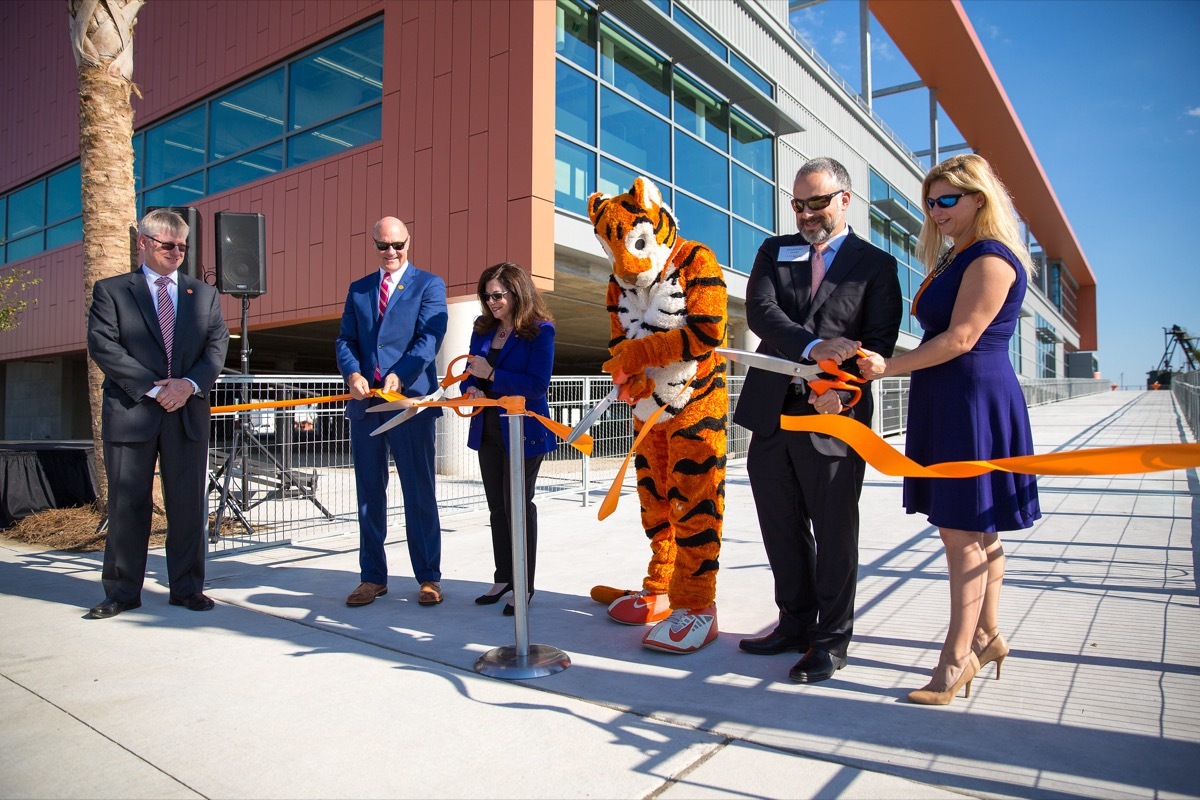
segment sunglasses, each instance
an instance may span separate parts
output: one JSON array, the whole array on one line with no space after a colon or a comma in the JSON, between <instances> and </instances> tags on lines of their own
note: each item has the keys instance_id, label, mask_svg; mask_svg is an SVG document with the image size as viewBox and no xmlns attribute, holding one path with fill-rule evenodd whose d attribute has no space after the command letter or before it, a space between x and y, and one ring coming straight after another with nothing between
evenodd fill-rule
<instances>
[{"instance_id":1,"label":"sunglasses","mask_svg":"<svg viewBox=\"0 0 1200 800\"><path fill-rule=\"evenodd\" d=\"M796 213L802 213L806 207L810 210L815 211L822 210L829 206L832 200L837 196L846 190L839 190L829 194L813 197L806 199L795 198L791 200L791 206Z\"/></svg>"},{"instance_id":2,"label":"sunglasses","mask_svg":"<svg viewBox=\"0 0 1200 800\"><path fill-rule=\"evenodd\" d=\"M936 198L925 198L925 204L930 211L936 207L946 209L955 207L961 198L978 192L965 192L963 193L942 195Z\"/></svg>"},{"instance_id":3,"label":"sunglasses","mask_svg":"<svg viewBox=\"0 0 1200 800\"><path fill-rule=\"evenodd\" d=\"M485 292L480 295L481 299L485 301L499 301L510 292L506 291L497 291L489 293Z\"/></svg>"},{"instance_id":4,"label":"sunglasses","mask_svg":"<svg viewBox=\"0 0 1200 800\"><path fill-rule=\"evenodd\" d=\"M164 242L155 238L147 234L143 234L146 238L158 243L165 252L172 252L177 249L178 249L181 254L186 254L188 248L187 244L168 242Z\"/></svg>"},{"instance_id":5,"label":"sunglasses","mask_svg":"<svg viewBox=\"0 0 1200 800\"><path fill-rule=\"evenodd\" d=\"M381 242L375 239L374 243L376 247L380 252L384 252L391 248L398 252L402 251L407 246L407 240L396 242Z\"/></svg>"}]
</instances>

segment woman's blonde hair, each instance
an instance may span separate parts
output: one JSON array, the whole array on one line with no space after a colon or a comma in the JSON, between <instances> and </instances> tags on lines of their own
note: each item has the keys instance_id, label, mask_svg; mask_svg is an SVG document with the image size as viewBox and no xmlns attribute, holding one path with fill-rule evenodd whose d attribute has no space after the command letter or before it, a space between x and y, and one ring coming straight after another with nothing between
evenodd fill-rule
<instances>
[{"instance_id":1,"label":"woman's blonde hair","mask_svg":"<svg viewBox=\"0 0 1200 800\"><path fill-rule=\"evenodd\" d=\"M947 242L933 221L931 211L925 203L931 184L942 179L961 192L982 195L983 201L975 219L973 235L976 239L990 239L1005 245L1016 255L1030 278L1034 275L1035 267L1020 233L1020 226L1009 192L985 159L977 154L965 154L951 157L932 168L923 180L921 201L926 213L917 244L917 255L930 273L946 249Z\"/></svg>"}]
</instances>

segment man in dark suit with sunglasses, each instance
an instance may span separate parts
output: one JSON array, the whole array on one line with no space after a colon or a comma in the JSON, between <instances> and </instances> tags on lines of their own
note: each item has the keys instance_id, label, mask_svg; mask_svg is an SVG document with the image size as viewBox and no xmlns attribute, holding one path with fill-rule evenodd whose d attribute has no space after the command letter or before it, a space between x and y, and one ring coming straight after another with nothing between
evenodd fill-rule
<instances>
[{"instance_id":1,"label":"man in dark suit with sunglasses","mask_svg":"<svg viewBox=\"0 0 1200 800\"><path fill-rule=\"evenodd\" d=\"M372 394L377 389L419 398L437 390L436 357L447 328L446 286L440 277L419 269L407 261L412 240L403 221L386 216L374 225L370 247L379 257L379 269L350 284L336 344L337 362L353 399L347 402L357 492L360 535L360 584L346 599L348 606L365 606L387 592L388 572L384 547L387 531L388 453L394 459L403 494L408 550L419 589L418 602L426 607L442 602L440 561L441 534L435 487L435 437L440 408L428 408L379 436L370 436L378 426L388 421L395 413L366 413L368 406L385 402Z\"/></svg>"},{"instance_id":2,"label":"man in dark suit with sunglasses","mask_svg":"<svg viewBox=\"0 0 1200 800\"><path fill-rule=\"evenodd\" d=\"M92 618L108 618L141 605L152 511L152 488L156 462L161 476L167 524L166 557L170 604L196 611L209 611L215 604L204 594L206 514L205 489L210 417L208 393L224 365L229 336L215 288L178 270L185 257L189 227L177 213L162 208L148 213L139 224L137 242L141 266L133 273L103 279L95 283L88 321L88 353L104 373L101 419L104 457L108 478L108 521L102 575L105 599L89 611Z\"/></svg>"},{"instance_id":3,"label":"man in dark suit with sunglasses","mask_svg":"<svg viewBox=\"0 0 1200 800\"><path fill-rule=\"evenodd\" d=\"M855 406L847 407L852 394L833 389L819 396L799 379L772 372L749 369L733 421L752 431L747 464L765 548L774 577L778 624L768 635L741 640L741 650L766 656L796 650L804 655L788 673L798 683L825 681L845 665L852 628L858 561L859 501L866 463L842 441L822 434L783 431L779 426L780 415L843 414L870 425L873 404L868 386ZM793 208L799 233L769 238L760 247L747 285L748 328L762 340L757 352L797 361L833 360L850 372L856 371L852 358L859 346L891 355L898 335L902 306L896 259L852 233L844 218L851 201L851 180L844 166L831 158L816 158L806 163L795 176Z\"/></svg>"}]
</instances>

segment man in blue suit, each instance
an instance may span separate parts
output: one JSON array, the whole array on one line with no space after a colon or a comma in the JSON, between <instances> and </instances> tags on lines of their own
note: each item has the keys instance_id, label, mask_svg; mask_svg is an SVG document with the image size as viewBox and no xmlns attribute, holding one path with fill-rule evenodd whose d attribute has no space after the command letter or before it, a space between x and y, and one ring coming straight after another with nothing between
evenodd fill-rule
<instances>
[{"instance_id":1,"label":"man in blue suit","mask_svg":"<svg viewBox=\"0 0 1200 800\"><path fill-rule=\"evenodd\" d=\"M403 221L387 216L374 225L373 238L381 269L350 284L336 346L337 364L353 398L347 404L356 481L360 535L360 585L346 598L348 606L366 605L387 592L388 572L384 547L387 531L386 489L388 481L388 451L395 462L404 500L408 549L416 580L420 583L419 604L431 606L442 602L440 562L441 535L435 488L435 431L440 408L427 409L377 438L369 434L390 418L388 414L365 414L369 406L383 401L371 396L372 388L416 397L428 395L437 389L435 360L448 324L445 281L408 263L407 255L411 240Z\"/></svg>"}]
</instances>

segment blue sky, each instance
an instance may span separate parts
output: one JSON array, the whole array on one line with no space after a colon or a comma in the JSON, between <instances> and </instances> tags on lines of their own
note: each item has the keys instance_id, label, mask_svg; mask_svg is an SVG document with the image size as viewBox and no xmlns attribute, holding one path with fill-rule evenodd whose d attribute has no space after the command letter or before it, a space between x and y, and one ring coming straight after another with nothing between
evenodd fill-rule
<instances>
[{"instance_id":1,"label":"blue sky","mask_svg":"<svg viewBox=\"0 0 1200 800\"><path fill-rule=\"evenodd\" d=\"M1186 0L963 0L963 5L1017 113L1097 279L1100 369L1109 382L1144 386L1147 371L1156 367L1164 352L1164 329L1176 324L1200 337L1200 247L1189 240L1200 227L1200 46L1200 3ZM857 26L858 0L832 0L792 14L792 22L852 86L860 87ZM914 151L928 148L927 93L916 91L875 101L880 114ZM878 88L918 79L879 26L872 21L874 82ZM943 122L940 137L943 143L960 142L963 138Z\"/></svg>"}]
</instances>

